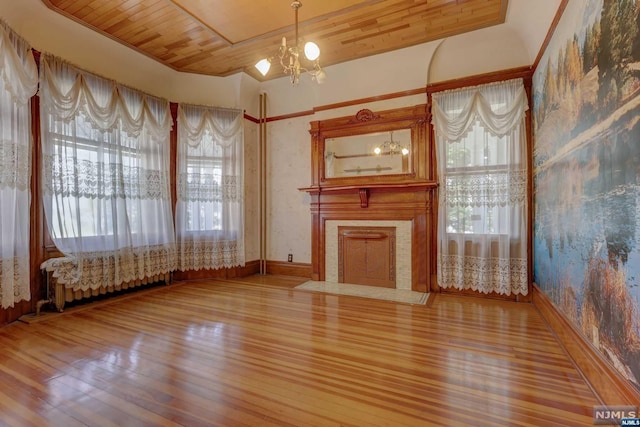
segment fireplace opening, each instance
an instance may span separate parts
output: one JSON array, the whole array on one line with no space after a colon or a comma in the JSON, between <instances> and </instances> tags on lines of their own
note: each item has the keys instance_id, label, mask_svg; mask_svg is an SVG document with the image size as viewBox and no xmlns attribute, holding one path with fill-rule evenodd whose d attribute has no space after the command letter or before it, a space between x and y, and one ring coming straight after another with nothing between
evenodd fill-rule
<instances>
[{"instance_id":1,"label":"fireplace opening","mask_svg":"<svg viewBox=\"0 0 640 427\"><path fill-rule=\"evenodd\" d=\"M388 270L392 272L396 289L412 290L412 221L380 220L353 220L338 219L325 221L325 237L324 241L325 247L324 253L325 261L325 273L322 280L335 283L340 283L340 266L342 258L342 283L363 284L344 280L344 260L342 255L344 251L344 235L342 244L339 244L339 229L357 232L369 230L376 232L383 230L393 231L393 245L390 244L389 249L396 257L389 256ZM356 280L351 277L347 280Z\"/></svg>"},{"instance_id":2,"label":"fireplace opening","mask_svg":"<svg viewBox=\"0 0 640 427\"><path fill-rule=\"evenodd\" d=\"M396 240L395 227L386 227L338 226L338 282L392 288L396 288Z\"/></svg>"}]
</instances>

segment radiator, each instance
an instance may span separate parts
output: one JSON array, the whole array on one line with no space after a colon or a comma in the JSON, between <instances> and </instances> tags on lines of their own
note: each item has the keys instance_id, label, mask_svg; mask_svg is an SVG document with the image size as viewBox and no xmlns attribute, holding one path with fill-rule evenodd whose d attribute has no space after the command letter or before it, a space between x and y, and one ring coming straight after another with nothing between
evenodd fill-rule
<instances>
[{"instance_id":1,"label":"radiator","mask_svg":"<svg viewBox=\"0 0 640 427\"><path fill-rule=\"evenodd\" d=\"M118 285L103 286L94 289L80 290L75 290L66 286L62 283L59 283L54 276L52 271L48 271L43 262L43 270L46 293L46 299L39 302L36 308L36 315L39 315L40 309L43 304L49 303L54 304L57 311L62 313L66 303L77 301L133 288L154 285L162 282L169 284L171 280L171 273L166 273L132 281L122 283Z\"/></svg>"}]
</instances>

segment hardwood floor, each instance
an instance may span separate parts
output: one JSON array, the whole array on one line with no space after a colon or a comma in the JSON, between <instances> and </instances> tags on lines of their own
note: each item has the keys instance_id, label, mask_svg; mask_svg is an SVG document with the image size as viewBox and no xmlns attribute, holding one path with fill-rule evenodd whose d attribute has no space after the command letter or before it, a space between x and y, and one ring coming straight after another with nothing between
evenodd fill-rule
<instances>
[{"instance_id":1,"label":"hardwood floor","mask_svg":"<svg viewBox=\"0 0 640 427\"><path fill-rule=\"evenodd\" d=\"M305 280L272 276L255 276L237 280L204 280L178 283L72 309L60 314L51 313L31 324L17 322L0 329L0 425L32 426L136 426L140 425L227 426L427 426L431 425L518 426L593 425L592 408L599 403L531 304L452 295L432 295L427 307L291 289Z\"/></svg>"}]
</instances>

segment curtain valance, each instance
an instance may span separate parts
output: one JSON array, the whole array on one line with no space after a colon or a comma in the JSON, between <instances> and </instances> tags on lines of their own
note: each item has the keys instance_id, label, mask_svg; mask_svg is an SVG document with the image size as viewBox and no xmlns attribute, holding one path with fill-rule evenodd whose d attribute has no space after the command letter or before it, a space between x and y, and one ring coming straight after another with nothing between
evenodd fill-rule
<instances>
[{"instance_id":1,"label":"curtain valance","mask_svg":"<svg viewBox=\"0 0 640 427\"><path fill-rule=\"evenodd\" d=\"M178 108L178 129L179 135L183 137L182 141L195 148L200 144L203 139L204 135L208 132L216 145L229 146L236 143L238 138L242 137L244 124L242 110L220 108L216 107L208 107L185 104L180 104Z\"/></svg>"},{"instance_id":2,"label":"curtain valance","mask_svg":"<svg viewBox=\"0 0 640 427\"><path fill-rule=\"evenodd\" d=\"M110 80L83 71L51 55L42 55L40 65L41 92L47 95L42 98L43 105L51 115L58 120L69 121L75 118L78 114L83 113L95 129L108 130L120 126L120 130L132 136L138 136L143 129L161 140L171 131L172 120L168 101L150 96L118 84Z\"/></svg>"},{"instance_id":3,"label":"curtain valance","mask_svg":"<svg viewBox=\"0 0 640 427\"><path fill-rule=\"evenodd\" d=\"M454 91L445 91L433 94L433 122L435 130L438 136L452 142L458 141L464 137L478 120L485 129L494 136L501 137L507 134L520 124L528 107L527 96L521 79L515 79L500 84L505 91L494 91L496 83L472 87Z\"/></svg>"}]
</instances>

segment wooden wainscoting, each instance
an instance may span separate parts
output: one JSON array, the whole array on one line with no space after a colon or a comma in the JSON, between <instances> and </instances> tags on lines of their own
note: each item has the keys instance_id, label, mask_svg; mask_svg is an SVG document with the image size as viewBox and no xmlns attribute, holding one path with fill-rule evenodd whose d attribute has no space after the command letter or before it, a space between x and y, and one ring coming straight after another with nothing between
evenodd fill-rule
<instances>
[{"instance_id":1,"label":"wooden wainscoting","mask_svg":"<svg viewBox=\"0 0 640 427\"><path fill-rule=\"evenodd\" d=\"M602 357L590 342L576 329L571 321L563 314L540 288L534 284L532 296L534 306L538 309L542 316L550 326L556 337L591 386L604 403L611 405L640 405L640 393L628 381L624 379L610 363Z\"/></svg>"}]
</instances>

